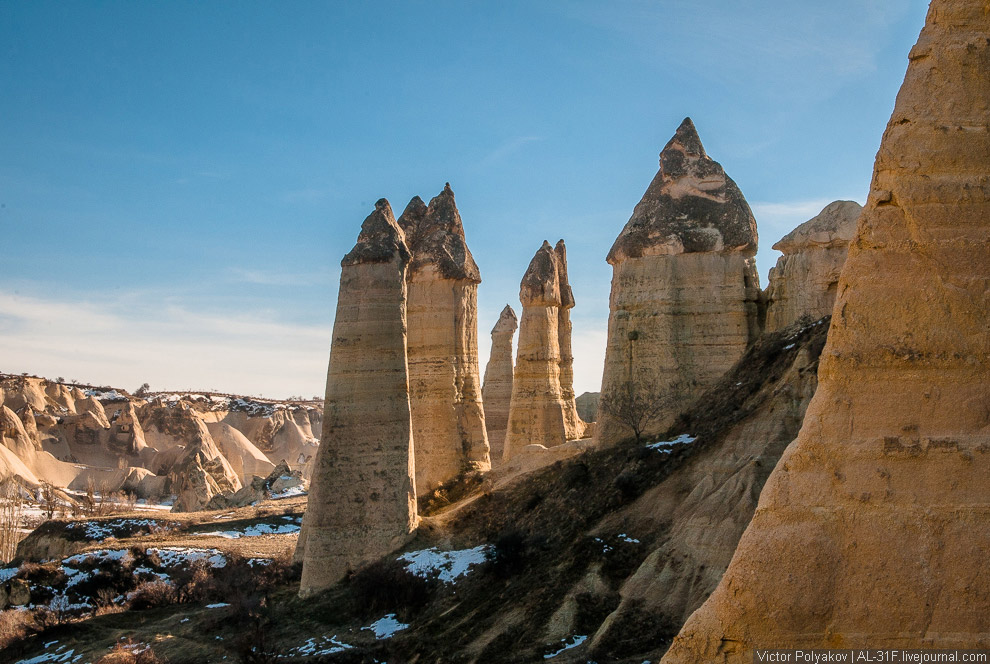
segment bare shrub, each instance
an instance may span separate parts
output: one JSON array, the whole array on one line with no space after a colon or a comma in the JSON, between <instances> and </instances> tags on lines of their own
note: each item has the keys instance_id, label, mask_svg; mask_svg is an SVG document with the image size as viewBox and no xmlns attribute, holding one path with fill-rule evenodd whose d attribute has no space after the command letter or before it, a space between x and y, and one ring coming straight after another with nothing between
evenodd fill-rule
<instances>
[{"instance_id":1,"label":"bare shrub","mask_svg":"<svg viewBox=\"0 0 990 664\"><path fill-rule=\"evenodd\" d=\"M162 664L166 661L155 654L150 644L133 641L129 638L117 642L108 654L99 659L96 664Z\"/></svg>"},{"instance_id":2,"label":"bare shrub","mask_svg":"<svg viewBox=\"0 0 990 664\"><path fill-rule=\"evenodd\" d=\"M176 593L174 588L169 584L163 581L157 580L143 583L136 588L131 598L130 607L135 610L140 610L167 606L176 603Z\"/></svg>"},{"instance_id":3,"label":"bare shrub","mask_svg":"<svg viewBox=\"0 0 990 664\"><path fill-rule=\"evenodd\" d=\"M20 487L13 477L7 477L0 481L0 562L7 563L15 556L17 545L20 540L20 530L23 513L23 501L20 491Z\"/></svg>"},{"instance_id":4,"label":"bare shrub","mask_svg":"<svg viewBox=\"0 0 990 664\"><path fill-rule=\"evenodd\" d=\"M0 651L6 648L11 644L21 640L27 636L34 626L32 614L28 611L12 610L0 611Z\"/></svg>"}]
</instances>

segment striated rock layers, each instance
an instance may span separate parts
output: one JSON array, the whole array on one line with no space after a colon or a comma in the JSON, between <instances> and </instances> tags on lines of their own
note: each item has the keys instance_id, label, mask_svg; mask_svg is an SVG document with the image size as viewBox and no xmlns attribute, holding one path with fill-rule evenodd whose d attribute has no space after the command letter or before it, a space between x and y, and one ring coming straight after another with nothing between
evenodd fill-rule
<instances>
[{"instance_id":1,"label":"striated rock layers","mask_svg":"<svg viewBox=\"0 0 990 664\"><path fill-rule=\"evenodd\" d=\"M721 166L707 155L691 120L685 119L660 154L660 169L606 257L613 268L608 337L597 430L598 439L606 445L634 434L629 419L639 419L645 435L662 432L691 400L713 384L737 361L760 332L758 305L761 296L754 258L758 240L755 220L743 195Z\"/></svg>"},{"instance_id":2,"label":"striated rock layers","mask_svg":"<svg viewBox=\"0 0 990 664\"><path fill-rule=\"evenodd\" d=\"M402 232L386 199L381 199L363 224L356 246L342 259L342 270L328 373L322 436L313 469L311 490L298 545L303 563L300 595L307 596L340 580L347 571L403 545L417 522L412 435L406 349L406 271L410 255Z\"/></svg>"},{"instance_id":3,"label":"striated rock layers","mask_svg":"<svg viewBox=\"0 0 990 664\"><path fill-rule=\"evenodd\" d=\"M512 392L513 378L512 340L518 326L516 314L509 305L506 305L491 332L492 340L490 358L486 367L483 386L483 399L486 424L490 446L492 463L497 464L502 460Z\"/></svg>"},{"instance_id":4,"label":"striated rock layers","mask_svg":"<svg viewBox=\"0 0 990 664\"><path fill-rule=\"evenodd\" d=\"M849 244L855 233L862 206L853 201L835 201L826 206L817 216L799 226L773 245L773 249L781 251L784 255L779 258L775 267L770 270L767 298L766 332L776 331L806 316L812 321L832 313L840 273L846 258Z\"/></svg>"},{"instance_id":5,"label":"striated rock layers","mask_svg":"<svg viewBox=\"0 0 990 664\"><path fill-rule=\"evenodd\" d=\"M508 459L517 454L527 445L536 444L551 447L566 442L565 408L560 382L559 310L562 304L558 260L552 246L545 241L532 260L521 282L520 293L522 312L507 431L502 458Z\"/></svg>"},{"instance_id":6,"label":"striated rock layers","mask_svg":"<svg viewBox=\"0 0 990 664\"><path fill-rule=\"evenodd\" d=\"M481 280L478 268L466 244L462 222L448 183L427 207L419 197L414 197L398 220L406 239L411 256L407 272L407 303L409 391L416 462L416 485L418 493L424 493L468 470L489 470L491 466L479 374L477 323L477 287Z\"/></svg>"},{"instance_id":7,"label":"striated rock layers","mask_svg":"<svg viewBox=\"0 0 990 664\"><path fill-rule=\"evenodd\" d=\"M990 646L990 487L990 161L990 19L985 0L933 0L877 155L870 195L841 276L831 327L819 370L819 385L797 438L787 449L764 487L755 513L718 588L682 629L663 662L750 662L757 647L929 648Z\"/></svg>"},{"instance_id":8,"label":"striated rock layers","mask_svg":"<svg viewBox=\"0 0 990 664\"><path fill-rule=\"evenodd\" d=\"M558 277L561 300L561 304L558 310L558 340L560 356L559 377L566 439L571 440L584 437L585 424L578 414L573 383L572 324L570 320L570 310L576 305L568 278L566 256L566 249L563 238L554 246L554 253L557 260Z\"/></svg>"}]
</instances>

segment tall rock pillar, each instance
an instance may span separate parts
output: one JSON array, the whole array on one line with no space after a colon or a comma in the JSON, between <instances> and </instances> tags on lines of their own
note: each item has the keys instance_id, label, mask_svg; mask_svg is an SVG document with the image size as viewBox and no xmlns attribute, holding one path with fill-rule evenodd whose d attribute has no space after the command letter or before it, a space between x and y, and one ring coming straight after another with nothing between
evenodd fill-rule
<instances>
[{"instance_id":1,"label":"tall rock pillar","mask_svg":"<svg viewBox=\"0 0 990 664\"><path fill-rule=\"evenodd\" d=\"M560 383L560 355L558 325L561 296L557 257L549 244L545 241L532 260L521 282L520 293L522 312L508 423L503 453L503 459L509 459L519 453L528 444L539 444L549 448L566 442L566 431Z\"/></svg>"},{"instance_id":2,"label":"tall rock pillar","mask_svg":"<svg viewBox=\"0 0 990 664\"><path fill-rule=\"evenodd\" d=\"M608 337L597 429L598 440L607 445L634 434L626 420L645 417L643 435L662 433L689 401L714 384L742 356L747 347L760 333L758 310L760 291L754 256L757 249L757 227L751 211L740 190L718 163L707 156L692 121L687 117L660 154L660 169L606 257L613 268Z\"/></svg>"},{"instance_id":3,"label":"tall rock pillar","mask_svg":"<svg viewBox=\"0 0 990 664\"><path fill-rule=\"evenodd\" d=\"M849 242L853 238L862 207L854 201L834 201L826 206L817 216L800 225L772 246L784 254L770 271L767 298L766 332L776 331L796 321L804 315L816 320L831 313L835 302L839 276L847 255Z\"/></svg>"},{"instance_id":4,"label":"tall rock pillar","mask_svg":"<svg viewBox=\"0 0 990 664\"><path fill-rule=\"evenodd\" d=\"M517 316L510 306L506 305L491 332L492 340L490 358L486 367L483 386L483 399L486 423L493 466L502 460L512 392L513 377L512 339L517 328Z\"/></svg>"},{"instance_id":5,"label":"tall rock pillar","mask_svg":"<svg viewBox=\"0 0 990 664\"><path fill-rule=\"evenodd\" d=\"M819 384L796 440L790 444L765 484L755 513L716 591L686 622L663 662L752 662L754 648L990 648L990 392L990 16L985 0L933 0L876 157L870 194L840 278L836 305L819 369Z\"/></svg>"},{"instance_id":6,"label":"tall rock pillar","mask_svg":"<svg viewBox=\"0 0 990 664\"><path fill-rule=\"evenodd\" d=\"M448 183L427 207L418 196L410 202L398 221L405 233L412 256L407 276L408 290L408 353L413 435L415 443L417 491L422 494L468 470L489 470L491 466L479 374L477 318L477 287L481 280L479 270L466 244L463 225Z\"/></svg>"},{"instance_id":7,"label":"tall rock pillar","mask_svg":"<svg viewBox=\"0 0 990 664\"><path fill-rule=\"evenodd\" d=\"M569 283L566 258L566 249L563 238L554 246L554 252L557 262L561 301L561 305L558 310L558 338L560 355L559 378L565 428L565 437L569 440L581 438L584 434L585 424L578 414L573 383L572 324L570 318L570 311L575 305L573 293Z\"/></svg>"},{"instance_id":8,"label":"tall rock pillar","mask_svg":"<svg viewBox=\"0 0 990 664\"><path fill-rule=\"evenodd\" d=\"M356 246L344 257L331 348L321 442L314 464L309 501L299 541L303 566L300 594L305 597L340 580L347 571L403 545L417 523L406 350L406 270L410 254L387 201L382 198L364 222Z\"/></svg>"}]
</instances>

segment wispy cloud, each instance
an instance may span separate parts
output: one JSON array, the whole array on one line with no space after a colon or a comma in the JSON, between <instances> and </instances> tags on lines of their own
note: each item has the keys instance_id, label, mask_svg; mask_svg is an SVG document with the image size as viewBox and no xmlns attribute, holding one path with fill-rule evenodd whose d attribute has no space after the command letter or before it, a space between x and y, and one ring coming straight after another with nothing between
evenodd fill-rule
<instances>
[{"instance_id":1,"label":"wispy cloud","mask_svg":"<svg viewBox=\"0 0 990 664\"><path fill-rule=\"evenodd\" d=\"M519 151L528 144L545 140L541 136L520 136L504 142L503 142L481 159L478 163L478 168L486 168L494 165L502 161L513 154Z\"/></svg>"},{"instance_id":2,"label":"wispy cloud","mask_svg":"<svg viewBox=\"0 0 990 664\"><path fill-rule=\"evenodd\" d=\"M159 389L212 389L273 396L296 394L314 395L323 393L331 330L329 325L301 325L280 321L277 315L256 313L234 315L151 302L139 307L120 305L124 300L84 301L39 297L23 297L0 288L0 347L5 349L0 361L0 370L66 377L130 388L147 381Z\"/></svg>"}]
</instances>

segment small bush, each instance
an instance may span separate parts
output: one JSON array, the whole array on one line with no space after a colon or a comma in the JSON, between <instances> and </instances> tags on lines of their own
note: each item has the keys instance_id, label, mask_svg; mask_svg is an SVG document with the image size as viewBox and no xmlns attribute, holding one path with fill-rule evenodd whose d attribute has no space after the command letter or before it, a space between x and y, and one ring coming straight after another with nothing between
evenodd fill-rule
<instances>
[{"instance_id":1,"label":"small bush","mask_svg":"<svg viewBox=\"0 0 990 664\"><path fill-rule=\"evenodd\" d=\"M169 584L162 581L151 581L143 583L137 587L131 598L130 607L135 610L140 610L165 606L176 603L177 599L175 589Z\"/></svg>"},{"instance_id":2,"label":"small bush","mask_svg":"<svg viewBox=\"0 0 990 664\"><path fill-rule=\"evenodd\" d=\"M0 611L0 650L5 649L12 644L25 638L34 626L33 616L30 612L17 610L8 610L4 611Z\"/></svg>"},{"instance_id":3,"label":"small bush","mask_svg":"<svg viewBox=\"0 0 990 664\"><path fill-rule=\"evenodd\" d=\"M500 577L507 577L519 573L525 568L528 549L528 539L525 533L519 530L510 530L501 534L495 541L487 556L491 563L493 571Z\"/></svg>"},{"instance_id":4,"label":"small bush","mask_svg":"<svg viewBox=\"0 0 990 664\"><path fill-rule=\"evenodd\" d=\"M98 660L96 664L164 664L164 660L157 656L150 645L128 639L116 643L111 651Z\"/></svg>"}]
</instances>

